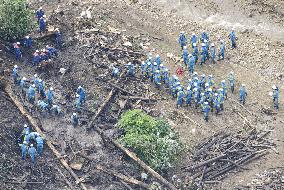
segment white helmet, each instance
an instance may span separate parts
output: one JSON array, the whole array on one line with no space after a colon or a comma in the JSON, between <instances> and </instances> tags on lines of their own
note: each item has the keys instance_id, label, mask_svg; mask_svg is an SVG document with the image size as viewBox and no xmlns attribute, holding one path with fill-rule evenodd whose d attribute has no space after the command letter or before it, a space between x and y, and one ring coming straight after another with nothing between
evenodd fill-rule
<instances>
[{"instance_id":1,"label":"white helmet","mask_svg":"<svg viewBox=\"0 0 284 190\"><path fill-rule=\"evenodd\" d=\"M157 70L154 72L158 73L161 71Z\"/></svg>"},{"instance_id":2,"label":"white helmet","mask_svg":"<svg viewBox=\"0 0 284 190\"><path fill-rule=\"evenodd\" d=\"M36 74L34 74L35 79L38 75Z\"/></svg>"},{"instance_id":3,"label":"white helmet","mask_svg":"<svg viewBox=\"0 0 284 190\"><path fill-rule=\"evenodd\" d=\"M204 41L205 43L208 42L205 38Z\"/></svg>"},{"instance_id":4,"label":"white helmet","mask_svg":"<svg viewBox=\"0 0 284 190\"><path fill-rule=\"evenodd\" d=\"M42 82L42 79L39 79L39 82Z\"/></svg>"},{"instance_id":5,"label":"white helmet","mask_svg":"<svg viewBox=\"0 0 284 190\"><path fill-rule=\"evenodd\" d=\"M202 47L206 46L205 43L202 43Z\"/></svg>"},{"instance_id":6,"label":"white helmet","mask_svg":"<svg viewBox=\"0 0 284 190\"><path fill-rule=\"evenodd\" d=\"M32 147L33 147L33 144L29 145Z\"/></svg>"},{"instance_id":7,"label":"white helmet","mask_svg":"<svg viewBox=\"0 0 284 190\"><path fill-rule=\"evenodd\" d=\"M145 62L143 60L141 64L144 65L145 65Z\"/></svg>"},{"instance_id":8,"label":"white helmet","mask_svg":"<svg viewBox=\"0 0 284 190\"><path fill-rule=\"evenodd\" d=\"M79 86L78 89L81 89L82 87L83 86Z\"/></svg>"},{"instance_id":9,"label":"white helmet","mask_svg":"<svg viewBox=\"0 0 284 190\"><path fill-rule=\"evenodd\" d=\"M51 92L53 89L53 87L50 87Z\"/></svg>"},{"instance_id":10,"label":"white helmet","mask_svg":"<svg viewBox=\"0 0 284 190\"><path fill-rule=\"evenodd\" d=\"M187 90L190 90L192 88L189 86L188 85Z\"/></svg>"},{"instance_id":11,"label":"white helmet","mask_svg":"<svg viewBox=\"0 0 284 190\"><path fill-rule=\"evenodd\" d=\"M201 96L204 96L204 93L202 91Z\"/></svg>"},{"instance_id":12,"label":"white helmet","mask_svg":"<svg viewBox=\"0 0 284 190\"><path fill-rule=\"evenodd\" d=\"M189 54L189 57L192 57L192 54Z\"/></svg>"},{"instance_id":13,"label":"white helmet","mask_svg":"<svg viewBox=\"0 0 284 190\"><path fill-rule=\"evenodd\" d=\"M219 91L223 91L223 88L220 88Z\"/></svg>"},{"instance_id":14,"label":"white helmet","mask_svg":"<svg viewBox=\"0 0 284 190\"><path fill-rule=\"evenodd\" d=\"M224 83L227 81L223 80L220 82Z\"/></svg>"},{"instance_id":15,"label":"white helmet","mask_svg":"<svg viewBox=\"0 0 284 190\"><path fill-rule=\"evenodd\" d=\"M269 96L273 96L273 92L269 92Z\"/></svg>"},{"instance_id":16,"label":"white helmet","mask_svg":"<svg viewBox=\"0 0 284 190\"><path fill-rule=\"evenodd\" d=\"M160 67L163 67L165 65L161 64Z\"/></svg>"},{"instance_id":17,"label":"white helmet","mask_svg":"<svg viewBox=\"0 0 284 190\"><path fill-rule=\"evenodd\" d=\"M196 47L196 43L193 43L193 46Z\"/></svg>"},{"instance_id":18,"label":"white helmet","mask_svg":"<svg viewBox=\"0 0 284 190\"><path fill-rule=\"evenodd\" d=\"M20 42L16 42L17 45L20 45Z\"/></svg>"},{"instance_id":19,"label":"white helmet","mask_svg":"<svg viewBox=\"0 0 284 190\"><path fill-rule=\"evenodd\" d=\"M214 47L216 45L213 43L211 43L211 46Z\"/></svg>"},{"instance_id":20,"label":"white helmet","mask_svg":"<svg viewBox=\"0 0 284 190\"><path fill-rule=\"evenodd\" d=\"M29 126L26 124L24 124L24 128L27 128Z\"/></svg>"},{"instance_id":21,"label":"white helmet","mask_svg":"<svg viewBox=\"0 0 284 190\"><path fill-rule=\"evenodd\" d=\"M224 40L220 40L221 43L224 43Z\"/></svg>"},{"instance_id":22,"label":"white helmet","mask_svg":"<svg viewBox=\"0 0 284 190\"><path fill-rule=\"evenodd\" d=\"M187 46L183 46L183 49L187 49Z\"/></svg>"},{"instance_id":23,"label":"white helmet","mask_svg":"<svg viewBox=\"0 0 284 190\"><path fill-rule=\"evenodd\" d=\"M39 53L39 50L36 50L36 53Z\"/></svg>"},{"instance_id":24,"label":"white helmet","mask_svg":"<svg viewBox=\"0 0 284 190\"><path fill-rule=\"evenodd\" d=\"M46 15L43 15L43 18L46 18Z\"/></svg>"},{"instance_id":25,"label":"white helmet","mask_svg":"<svg viewBox=\"0 0 284 190\"><path fill-rule=\"evenodd\" d=\"M158 55L156 55L156 58L161 57Z\"/></svg>"},{"instance_id":26,"label":"white helmet","mask_svg":"<svg viewBox=\"0 0 284 190\"><path fill-rule=\"evenodd\" d=\"M32 87L35 88L35 84L33 84Z\"/></svg>"},{"instance_id":27,"label":"white helmet","mask_svg":"<svg viewBox=\"0 0 284 190\"><path fill-rule=\"evenodd\" d=\"M204 102L205 105L208 105L208 102Z\"/></svg>"},{"instance_id":28,"label":"white helmet","mask_svg":"<svg viewBox=\"0 0 284 190\"><path fill-rule=\"evenodd\" d=\"M197 86L197 83L195 82L192 84L195 86Z\"/></svg>"},{"instance_id":29,"label":"white helmet","mask_svg":"<svg viewBox=\"0 0 284 190\"><path fill-rule=\"evenodd\" d=\"M273 84L272 89L276 90L274 89L277 89L276 85L274 85Z\"/></svg>"},{"instance_id":30,"label":"white helmet","mask_svg":"<svg viewBox=\"0 0 284 190\"><path fill-rule=\"evenodd\" d=\"M16 65L14 65L14 68L18 68L18 66Z\"/></svg>"},{"instance_id":31,"label":"white helmet","mask_svg":"<svg viewBox=\"0 0 284 190\"><path fill-rule=\"evenodd\" d=\"M216 96L218 96L218 93L213 94Z\"/></svg>"},{"instance_id":32,"label":"white helmet","mask_svg":"<svg viewBox=\"0 0 284 190\"><path fill-rule=\"evenodd\" d=\"M192 36L197 35L194 33L192 33Z\"/></svg>"},{"instance_id":33,"label":"white helmet","mask_svg":"<svg viewBox=\"0 0 284 190\"><path fill-rule=\"evenodd\" d=\"M168 68L165 68L165 71L168 71Z\"/></svg>"},{"instance_id":34,"label":"white helmet","mask_svg":"<svg viewBox=\"0 0 284 190\"><path fill-rule=\"evenodd\" d=\"M244 84L240 85L244 87L246 85Z\"/></svg>"},{"instance_id":35,"label":"white helmet","mask_svg":"<svg viewBox=\"0 0 284 190\"><path fill-rule=\"evenodd\" d=\"M76 94L77 99L79 97L81 96L78 94Z\"/></svg>"},{"instance_id":36,"label":"white helmet","mask_svg":"<svg viewBox=\"0 0 284 190\"><path fill-rule=\"evenodd\" d=\"M210 74L208 77L211 78L214 76Z\"/></svg>"},{"instance_id":37,"label":"white helmet","mask_svg":"<svg viewBox=\"0 0 284 190\"><path fill-rule=\"evenodd\" d=\"M155 65L156 67L157 63L155 61L153 65Z\"/></svg>"},{"instance_id":38,"label":"white helmet","mask_svg":"<svg viewBox=\"0 0 284 190\"><path fill-rule=\"evenodd\" d=\"M205 87L208 87L209 85L209 83L205 83Z\"/></svg>"},{"instance_id":39,"label":"white helmet","mask_svg":"<svg viewBox=\"0 0 284 190\"><path fill-rule=\"evenodd\" d=\"M212 88L209 88L208 91L211 92L212 92Z\"/></svg>"},{"instance_id":40,"label":"white helmet","mask_svg":"<svg viewBox=\"0 0 284 190\"><path fill-rule=\"evenodd\" d=\"M78 114L74 113L73 112L73 116L76 116Z\"/></svg>"},{"instance_id":41,"label":"white helmet","mask_svg":"<svg viewBox=\"0 0 284 190\"><path fill-rule=\"evenodd\" d=\"M230 74L234 74L234 71L231 71Z\"/></svg>"},{"instance_id":42,"label":"white helmet","mask_svg":"<svg viewBox=\"0 0 284 190\"><path fill-rule=\"evenodd\" d=\"M24 81L27 79L24 77L21 79Z\"/></svg>"},{"instance_id":43,"label":"white helmet","mask_svg":"<svg viewBox=\"0 0 284 190\"><path fill-rule=\"evenodd\" d=\"M23 144L27 144L26 140L25 142L24 140Z\"/></svg>"},{"instance_id":44,"label":"white helmet","mask_svg":"<svg viewBox=\"0 0 284 190\"><path fill-rule=\"evenodd\" d=\"M206 77L206 75L204 74L200 75L203 77Z\"/></svg>"},{"instance_id":45,"label":"white helmet","mask_svg":"<svg viewBox=\"0 0 284 190\"><path fill-rule=\"evenodd\" d=\"M196 72L194 72L193 75L198 75L198 73Z\"/></svg>"},{"instance_id":46,"label":"white helmet","mask_svg":"<svg viewBox=\"0 0 284 190\"><path fill-rule=\"evenodd\" d=\"M42 7L38 8L41 10L42 10Z\"/></svg>"}]
</instances>

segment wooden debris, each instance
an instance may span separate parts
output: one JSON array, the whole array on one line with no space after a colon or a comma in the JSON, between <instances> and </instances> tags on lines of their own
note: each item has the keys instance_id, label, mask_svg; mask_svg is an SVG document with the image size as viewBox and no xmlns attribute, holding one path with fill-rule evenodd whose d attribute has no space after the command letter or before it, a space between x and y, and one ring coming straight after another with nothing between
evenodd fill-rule
<instances>
[{"instance_id":1,"label":"wooden debris","mask_svg":"<svg viewBox=\"0 0 284 190\"><path fill-rule=\"evenodd\" d=\"M132 159L140 166L148 172L154 177L170 189L173 190L177 190L177 188L172 184L165 179L150 167L146 164L139 158L136 155L136 154L130 151L119 143L113 140L106 136L102 130L97 127L94 129L101 135L103 139L107 139L128 156Z\"/></svg>"},{"instance_id":2,"label":"wooden debris","mask_svg":"<svg viewBox=\"0 0 284 190\"><path fill-rule=\"evenodd\" d=\"M121 96L121 97L129 99L137 100L150 101L157 101L157 99L144 97L134 96Z\"/></svg>"},{"instance_id":3,"label":"wooden debris","mask_svg":"<svg viewBox=\"0 0 284 190\"><path fill-rule=\"evenodd\" d=\"M46 143L48 146L52 151L57 158L59 158L59 159L61 163L76 181L76 184L80 184L80 185L83 190L87 190L86 186L83 184L79 178L70 167L65 159L61 157L61 155L56 149L53 145L51 141L47 139L45 135L40 128L37 123L36 120L31 117L19 101L14 96L12 92L10 84L9 86L8 84L4 90L10 97L13 102L19 110L21 113L21 114L25 116L30 123L31 125L34 129L37 132L45 139Z\"/></svg>"},{"instance_id":4,"label":"wooden debris","mask_svg":"<svg viewBox=\"0 0 284 190\"><path fill-rule=\"evenodd\" d=\"M211 138L207 139L202 143L196 147L197 151L193 154L192 159L192 164L181 168L183 170L190 173L194 180L199 184L206 183L209 181L213 181L218 180L222 178L229 172L236 168L239 169L247 169L242 166L269 153L267 150L269 149L273 149L275 145L263 137L268 135L270 131L258 131L254 128L246 133L240 132L236 134L227 134L221 132L212 136Z\"/></svg>"},{"instance_id":5,"label":"wooden debris","mask_svg":"<svg viewBox=\"0 0 284 190\"><path fill-rule=\"evenodd\" d=\"M109 82L107 82L108 84L117 89L123 92L132 96L136 96L135 95L127 90L124 89L116 85Z\"/></svg>"}]
</instances>

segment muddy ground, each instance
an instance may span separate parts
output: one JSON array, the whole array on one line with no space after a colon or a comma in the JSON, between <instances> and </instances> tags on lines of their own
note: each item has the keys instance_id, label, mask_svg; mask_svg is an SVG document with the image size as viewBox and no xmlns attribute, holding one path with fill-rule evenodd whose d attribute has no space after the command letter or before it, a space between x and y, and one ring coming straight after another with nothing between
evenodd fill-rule
<instances>
[{"instance_id":1,"label":"muddy ground","mask_svg":"<svg viewBox=\"0 0 284 190\"><path fill-rule=\"evenodd\" d=\"M114 126L122 111L131 108L142 108L150 114L166 118L175 128L188 148L181 157L181 161L165 176L169 181L174 173L182 179L189 174L182 171L179 168L190 163L190 151L194 151L194 147L204 139L220 131L228 131L232 132L246 129L243 119L236 112L240 113L248 120L259 129L273 129L269 138L274 141L277 146L277 151L271 151L269 155L255 161L246 166L250 170L244 170L230 174L217 185L212 185L206 189L231 189L248 184L258 174L268 169L283 166L284 157L283 140L284 133L283 124L283 99L284 95L282 58L284 54L283 23L282 11L283 1L243 1L239 0L232 3L228 1L206 0L198 1L146 1L142 0L137 3L130 1L54 1L31 2L31 7L36 8L42 6L47 12L49 23L61 29L64 37L64 46L60 51L58 58L53 60L50 67L40 70L30 67L30 54L24 53L23 62L17 64L22 68L21 75L30 78L36 73L46 82L48 87L54 86L56 94L56 102L63 107L64 115L58 118L40 113L21 96L19 89L15 87L14 92L33 116L39 120L48 138L53 141L62 154L67 154L69 163L83 163L82 169L76 173L86 180L88 187L96 189L126 189L121 183L114 179L95 170L94 165L99 163L123 173L139 178L141 171L112 146L104 144L100 136L93 130L87 130L87 124L94 113L100 106L112 88L106 81L114 83L138 96L150 96L154 98L165 98L151 104L139 101L128 101L125 108L118 106L124 99L121 92L117 93L96 123L112 137L116 137L119 133ZM206 65L201 68L196 67L197 73L213 74L216 83L227 78L228 72L233 71L237 74L237 84L246 83L249 95L245 108L236 103L238 99L238 94L229 94L229 98L225 103L225 111L219 116L212 115L208 123L203 121L202 114L194 109L175 109L175 102L164 88L158 92L149 81L143 81L139 78L129 80L124 77L118 81L110 78L111 65L115 64L124 70L124 64L131 60L138 64L150 52L160 54L164 63L173 73L179 64L167 57L167 53L171 53L175 56L179 56L180 52L176 41L180 30L190 33L200 33L205 30L210 33L210 39L216 43L221 38L225 38L227 45L226 60L216 65ZM86 106L80 115L81 121L81 126L75 129L71 126L70 117L74 109L75 90L79 85L83 85L87 92L87 99ZM21 163L19 150L12 138L7 139L7 144L11 145L12 153L5 148L5 155L13 154L12 167L24 173L33 170L20 168L16 163ZM273 110L271 100L268 94L273 83L280 87L280 111L269 115L267 111ZM229 50L229 41L227 37L232 27L236 28L238 39L238 48L234 50ZM0 53L3 60L1 67L11 68L16 61L3 49ZM54 179L50 189L62 189L65 184L56 182L61 175L54 171L52 176L37 180ZM128 41L134 45L128 50L140 53L134 54L128 54L120 50L113 50ZM84 153L96 160L91 162L83 158L72 154L83 149L92 149ZM82 11L88 8L92 11L93 18L90 20L79 18ZM36 42L36 48L42 48L45 43L55 43L51 37ZM5 112L1 110L1 116L14 115L15 108ZM3 99L1 106L13 107L7 100ZM43 159L53 159L52 153L47 151ZM62 76L59 72L59 68L64 68L68 71ZM12 189L20 186L11 185L4 183L5 187ZM183 113L199 124L199 126L185 118ZM12 126L21 125L23 120L14 121ZM185 82L188 78L187 70L181 79ZM86 29L95 29L95 32L86 32ZM39 170L43 170L43 166L37 166ZM60 164L51 161L52 165Z\"/></svg>"}]
</instances>

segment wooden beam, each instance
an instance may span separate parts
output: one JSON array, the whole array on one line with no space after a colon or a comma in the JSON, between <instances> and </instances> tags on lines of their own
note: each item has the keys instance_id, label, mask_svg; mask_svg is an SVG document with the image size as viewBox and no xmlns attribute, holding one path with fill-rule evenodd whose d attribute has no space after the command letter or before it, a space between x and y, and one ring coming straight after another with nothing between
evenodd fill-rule
<instances>
[{"instance_id":1,"label":"wooden beam","mask_svg":"<svg viewBox=\"0 0 284 190\"><path fill-rule=\"evenodd\" d=\"M19 110L20 111L22 115L24 115L31 125L36 132L37 132L45 139L46 143L50 149L51 149L55 156L59 159L61 163L76 181L76 184L79 184L83 190L87 190L86 186L85 186L79 178L69 166L67 162L56 149L53 145L51 141L47 139L45 135L41 129L39 127L35 119L30 116L29 114L22 105L13 94L10 84L9 86L8 84L4 90L10 97L13 102Z\"/></svg>"}]
</instances>

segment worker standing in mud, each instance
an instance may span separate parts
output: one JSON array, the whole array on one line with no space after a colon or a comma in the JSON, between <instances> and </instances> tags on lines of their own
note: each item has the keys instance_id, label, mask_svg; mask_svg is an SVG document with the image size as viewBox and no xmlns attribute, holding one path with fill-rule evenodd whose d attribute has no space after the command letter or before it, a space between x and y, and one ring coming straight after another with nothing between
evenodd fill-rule
<instances>
[{"instance_id":1,"label":"worker standing in mud","mask_svg":"<svg viewBox=\"0 0 284 190\"><path fill-rule=\"evenodd\" d=\"M34 144L31 144L28 150L29 155L32 161L33 166L34 165L36 161L36 150L34 146L32 145Z\"/></svg>"},{"instance_id":2,"label":"worker standing in mud","mask_svg":"<svg viewBox=\"0 0 284 190\"><path fill-rule=\"evenodd\" d=\"M19 61L22 56L21 50L20 47L20 42L16 42L14 45L14 51L16 60Z\"/></svg>"},{"instance_id":3,"label":"worker standing in mud","mask_svg":"<svg viewBox=\"0 0 284 190\"><path fill-rule=\"evenodd\" d=\"M24 76L20 81L20 86L21 92L24 98L26 95L26 89L25 91L26 85L26 79Z\"/></svg>"},{"instance_id":4,"label":"worker standing in mud","mask_svg":"<svg viewBox=\"0 0 284 190\"><path fill-rule=\"evenodd\" d=\"M86 99L86 95L85 90L82 86L79 86L77 89L77 94L79 95L79 99L81 103L84 103Z\"/></svg>"},{"instance_id":5,"label":"worker standing in mud","mask_svg":"<svg viewBox=\"0 0 284 190\"><path fill-rule=\"evenodd\" d=\"M220 47L218 56L218 60L224 60L225 50L225 42L222 40L220 40Z\"/></svg>"},{"instance_id":6,"label":"worker standing in mud","mask_svg":"<svg viewBox=\"0 0 284 190\"><path fill-rule=\"evenodd\" d=\"M71 117L71 122L73 126L73 127L77 127L79 123L78 117L76 113L73 113Z\"/></svg>"},{"instance_id":7,"label":"worker standing in mud","mask_svg":"<svg viewBox=\"0 0 284 190\"><path fill-rule=\"evenodd\" d=\"M56 48L60 49L62 46L62 36L60 31L57 27L55 30L55 34Z\"/></svg>"},{"instance_id":8,"label":"worker standing in mud","mask_svg":"<svg viewBox=\"0 0 284 190\"><path fill-rule=\"evenodd\" d=\"M187 65L188 67L189 57L188 51L186 46L184 46L183 49L183 61L186 67Z\"/></svg>"},{"instance_id":9,"label":"worker standing in mud","mask_svg":"<svg viewBox=\"0 0 284 190\"><path fill-rule=\"evenodd\" d=\"M23 144L18 145L22 148L21 149L22 160L26 160L26 156L28 151L28 146L26 141L24 141Z\"/></svg>"},{"instance_id":10,"label":"worker standing in mud","mask_svg":"<svg viewBox=\"0 0 284 190\"><path fill-rule=\"evenodd\" d=\"M215 59L216 55L216 50L215 45L216 44L212 43L210 49L211 60L211 64L215 64L216 63Z\"/></svg>"},{"instance_id":11,"label":"worker standing in mud","mask_svg":"<svg viewBox=\"0 0 284 190\"><path fill-rule=\"evenodd\" d=\"M234 30L233 28L229 36L229 37L231 41L231 47L232 49L236 48L236 35Z\"/></svg>"},{"instance_id":12,"label":"worker standing in mud","mask_svg":"<svg viewBox=\"0 0 284 190\"><path fill-rule=\"evenodd\" d=\"M193 45L193 50L192 55L194 58L194 63L196 64L198 60L198 55L199 53L198 48L196 44L197 43L193 43L192 47Z\"/></svg>"},{"instance_id":13,"label":"worker standing in mud","mask_svg":"<svg viewBox=\"0 0 284 190\"><path fill-rule=\"evenodd\" d=\"M231 92L234 93L235 79L234 73L235 72L231 71L228 77L228 78L230 85Z\"/></svg>"},{"instance_id":14,"label":"worker standing in mud","mask_svg":"<svg viewBox=\"0 0 284 190\"><path fill-rule=\"evenodd\" d=\"M35 98L35 84L34 84L30 86L28 90L28 98L30 103L34 104Z\"/></svg>"},{"instance_id":15,"label":"worker standing in mud","mask_svg":"<svg viewBox=\"0 0 284 190\"><path fill-rule=\"evenodd\" d=\"M45 20L46 16L47 15L43 15L39 20L39 30L40 34L44 33L46 30L46 18Z\"/></svg>"},{"instance_id":16,"label":"worker standing in mud","mask_svg":"<svg viewBox=\"0 0 284 190\"><path fill-rule=\"evenodd\" d=\"M28 48L31 48L32 46L32 42L33 44L32 38L30 36L26 36L24 39L24 46Z\"/></svg>"},{"instance_id":17,"label":"worker standing in mud","mask_svg":"<svg viewBox=\"0 0 284 190\"><path fill-rule=\"evenodd\" d=\"M208 122L209 116L210 108L208 104L208 102L204 102L202 105L202 110L204 114L204 119L207 123Z\"/></svg>"},{"instance_id":18,"label":"worker standing in mud","mask_svg":"<svg viewBox=\"0 0 284 190\"><path fill-rule=\"evenodd\" d=\"M279 108L279 101L278 103L279 97L279 88L275 85L273 85L272 88L273 92L272 90L272 96L273 100L274 108L278 110Z\"/></svg>"},{"instance_id":19,"label":"worker standing in mud","mask_svg":"<svg viewBox=\"0 0 284 190\"><path fill-rule=\"evenodd\" d=\"M247 92L245 86L245 84L242 84L239 91L240 101L240 103L244 105L246 100Z\"/></svg>"},{"instance_id":20,"label":"worker standing in mud","mask_svg":"<svg viewBox=\"0 0 284 190\"><path fill-rule=\"evenodd\" d=\"M51 107L53 103L54 94L53 89L53 87L50 87L47 93L47 98L49 106Z\"/></svg>"},{"instance_id":21,"label":"worker standing in mud","mask_svg":"<svg viewBox=\"0 0 284 190\"><path fill-rule=\"evenodd\" d=\"M185 32L183 31L181 31L179 35L178 42L180 44L182 51L184 47L185 46L187 45L187 39L185 35Z\"/></svg>"},{"instance_id":22,"label":"worker standing in mud","mask_svg":"<svg viewBox=\"0 0 284 190\"><path fill-rule=\"evenodd\" d=\"M43 149L43 138L41 136L37 136L35 140L36 140L37 146L37 151L40 157L41 155L42 157Z\"/></svg>"},{"instance_id":23,"label":"worker standing in mud","mask_svg":"<svg viewBox=\"0 0 284 190\"><path fill-rule=\"evenodd\" d=\"M42 18L44 14L44 12L42 8L41 6L36 12L36 17L39 23L40 18Z\"/></svg>"},{"instance_id":24,"label":"worker standing in mud","mask_svg":"<svg viewBox=\"0 0 284 190\"><path fill-rule=\"evenodd\" d=\"M16 65L14 65L14 67L12 71L12 73L13 79L15 84L18 84L19 75L18 72L18 66Z\"/></svg>"},{"instance_id":25,"label":"worker standing in mud","mask_svg":"<svg viewBox=\"0 0 284 190\"><path fill-rule=\"evenodd\" d=\"M194 43L196 46L196 44L198 40L198 39L195 33L193 33L191 37L191 43L193 49L194 47Z\"/></svg>"}]
</instances>

